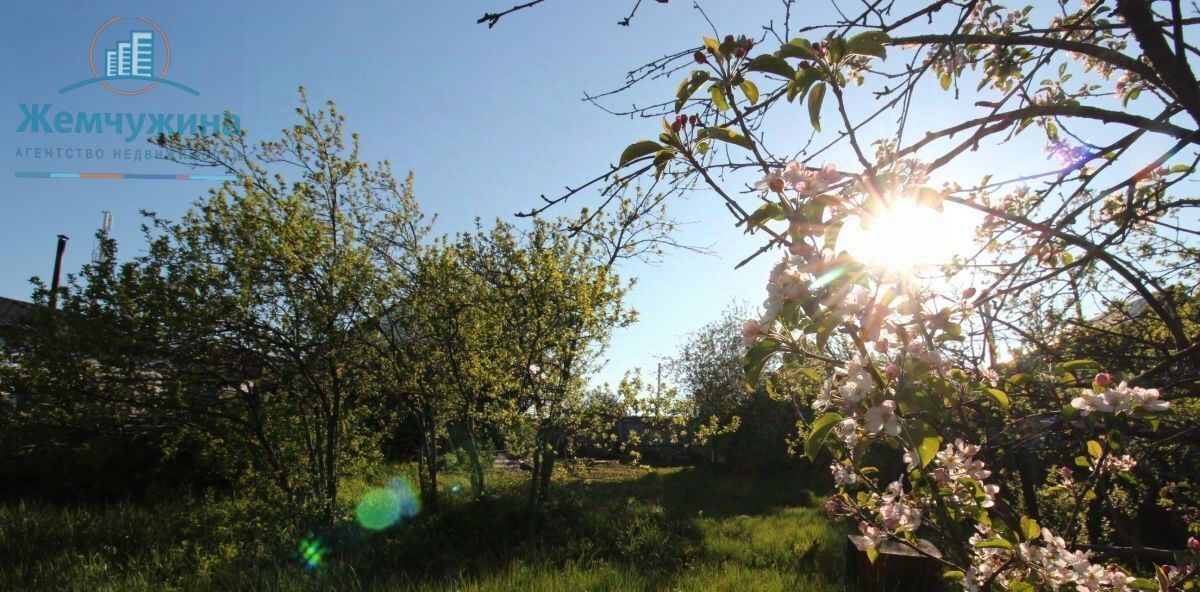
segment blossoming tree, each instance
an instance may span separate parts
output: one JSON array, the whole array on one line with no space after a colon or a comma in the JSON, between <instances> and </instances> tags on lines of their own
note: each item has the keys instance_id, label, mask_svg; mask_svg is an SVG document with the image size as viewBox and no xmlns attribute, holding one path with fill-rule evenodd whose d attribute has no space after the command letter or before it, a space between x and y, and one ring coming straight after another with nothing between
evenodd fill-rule
<instances>
[{"instance_id":1,"label":"blossoming tree","mask_svg":"<svg viewBox=\"0 0 1200 592\"><path fill-rule=\"evenodd\" d=\"M968 590L1184 590L1194 585L1200 543L1193 537L1169 549L1150 546L1155 534L1122 529L1110 494L1119 490L1140 506L1174 496L1178 529L1197 534L1192 498L1122 484L1169 446L1196 446L1194 397L1200 394L1200 331L1178 303L1196 282L1196 199L1185 196L1199 159L1200 87L1188 62L1200 52L1188 39L1197 11L1178 2L1088 0L1007 7L989 0L914 2L864 0L832 22L797 26L799 3L783 1L783 14L755 38L716 35L631 72L626 87L672 75L680 81L674 98L624 113L663 120L659 138L631 143L614 168L593 180L609 195L648 175L675 193L701 185L720 198L739 226L763 236L765 245L746 260L778 250L761 315L742 324L747 378L808 383L814 395L804 452L829 464L838 489L826 509L856 524L872 560L885 540L907 546L944 566L944 575ZM1115 369L1064 354L1099 335L1150 350ZM1018 457L1033 455L1075 457L1047 477ZM790 372L814 360L826 363L828 373ZM813 131L796 138L797 108ZM1039 500L1051 495L1062 504L1039 513ZM577 190L547 201L546 208L578 194ZM948 240L962 226L971 241ZM1194 481L1195 465L1174 467Z\"/></svg>"}]
</instances>

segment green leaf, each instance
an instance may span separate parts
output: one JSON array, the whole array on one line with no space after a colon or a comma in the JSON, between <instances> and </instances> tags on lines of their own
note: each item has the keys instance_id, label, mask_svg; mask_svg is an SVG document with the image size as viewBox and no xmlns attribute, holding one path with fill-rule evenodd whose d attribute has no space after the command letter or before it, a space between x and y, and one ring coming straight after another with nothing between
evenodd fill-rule
<instances>
[{"instance_id":1,"label":"green leaf","mask_svg":"<svg viewBox=\"0 0 1200 592\"><path fill-rule=\"evenodd\" d=\"M884 44L891 40L885 32L872 30L861 33L851 38L846 45L846 51L847 55L860 55L881 58L886 58L886 49Z\"/></svg>"},{"instance_id":2,"label":"green leaf","mask_svg":"<svg viewBox=\"0 0 1200 592\"><path fill-rule=\"evenodd\" d=\"M845 39L840 37L833 37L826 40L827 46L827 53L830 63L838 63L846 56L847 44Z\"/></svg>"},{"instance_id":3,"label":"green leaf","mask_svg":"<svg viewBox=\"0 0 1200 592\"><path fill-rule=\"evenodd\" d=\"M841 231L844 225L844 221L831 221L825 225L825 231L823 235L823 240L825 245L831 248L836 246Z\"/></svg>"},{"instance_id":4,"label":"green leaf","mask_svg":"<svg viewBox=\"0 0 1200 592\"><path fill-rule=\"evenodd\" d=\"M676 113L680 112L684 105L701 86L710 79L709 73L701 70L697 70L692 72L691 76L682 81L677 91L676 100L674 110Z\"/></svg>"},{"instance_id":5,"label":"green leaf","mask_svg":"<svg viewBox=\"0 0 1200 592\"><path fill-rule=\"evenodd\" d=\"M1019 522L1021 532L1026 541L1031 541L1039 537L1041 533L1041 526L1033 519L1022 515Z\"/></svg>"},{"instance_id":6,"label":"green leaf","mask_svg":"<svg viewBox=\"0 0 1200 592\"><path fill-rule=\"evenodd\" d=\"M1152 432L1157 432L1159 428L1161 420L1157 415L1140 415L1148 424Z\"/></svg>"},{"instance_id":7,"label":"green leaf","mask_svg":"<svg viewBox=\"0 0 1200 592\"><path fill-rule=\"evenodd\" d=\"M994 537L975 544L976 548L984 549L989 548L996 548L1010 550L1014 549L1012 543L1000 537Z\"/></svg>"},{"instance_id":8,"label":"green leaf","mask_svg":"<svg viewBox=\"0 0 1200 592\"><path fill-rule=\"evenodd\" d=\"M1008 592L1036 592L1037 588L1033 585L1022 580L1017 580L1009 583L1007 588Z\"/></svg>"},{"instance_id":9,"label":"green leaf","mask_svg":"<svg viewBox=\"0 0 1200 592\"><path fill-rule=\"evenodd\" d=\"M880 554L876 547L868 547L866 551L867 558L872 565L878 558Z\"/></svg>"},{"instance_id":10,"label":"green leaf","mask_svg":"<svg viewBox=\"0 0 1200 592\"><path fill-rule=\"evenodd\" d=\"M1098 459L1103 455L1103 449L1100 443L1095 440L1089 440L1086 445L1089 455L1093 457L1091 458Z\"/></svg>"},{"instance_id":11,"label":"green leaf","mask_svg":"<svg viewBox=\"0 0 1200 592\"><path fill-rule=\"evenodd\" d=\"M994 388L988 388L983 391L984 393L1003 409L1008 409L1010 406L1010 401L1007 395L1004 391Z\"/></svg>"},{"instance_id":12,"label":"green leaf","mask_svg":"<svg viewBox=\"0 0 1200 592\"><path fill-rule=\"evenodd\" d=\"M747 379L750 384L756 384L760 374L767 361L776 353L780 344L780 340L769 337L765 337L752 347L749 350L743 360L743 364Z\"/></svg>"},{"instance_id":13,"label":"green leaf","mask_svg":"<svg viewBox=\"0 0 1200 592\"><path fill-rule=\"evenodd\" d=\"M842 418L838 413L826 413L814 421L811 427L810 432L805 442L805 454L811 461L815 461L829 433Z\"/></svg>"},{"instance_id":14,"label":"green leaf","mask_svg":"<svg viewBox=\"0 0 1200 592\"><path fill-rule=\"evenodd\" d=\"M796 38L791 40L788 44L783 45L779 51L780 58L797 58L809 60L816 60L816 54L811 44L808 40L801 38Z\"/></svg>"},{"instance_id":15,"label":"green leaf","mask_svg":"<svg viewBox=\"0 0 1200 592\"><path fill-rule=\"evenodd\" d=\"M1159 585L1154 581L1144 578L1136 578L1130 585L1133 589L1147 591L1159 591L1160 589Z\"/></svg>"},{"instance_id":16,"label":"green leaf","mask_svg":"<svg viewBox=\"0 0 1200 592\"><path fill-rule=\"evenodd\" d=\"M925 206L939 212L945 210L943 205L944 197L941 192L929 187L921 186L910 190L910 193L917 203Z\"/></svg>"},{"instance_id":17,"label":"green leaf","mask_svg":"<svg viewBox=\"0 0 1200 592\"><path fill-rule=\"evenodd\" d=\"M659 143L648 140L636 142L628 146L622 153L619 160L619 166L624 166L635 159L657 152L663 148Z\"/></svg>"},{"instance_id":18,"label":"green leaf","mask_svg":"<svg viewBox=\"0 0 1200 592\"><path fill-rule=\"evenodd\" d=\"M729 106L722 89L719 84L710 85L709 92L714 106L721 111L728 111L730 107Z\"/></svg>"},{"instance_id":19,"label":"green leaf","mask_svg":"<svg viewBox=\"0 0 1200 592\"><path fill-rule=\"evenodd\" d=\"M704 37L703 40L705 47L710 50L714 54L719 55L720 49L720 42L713 38L708 37Z\"/></svg>"},{"instance_id":20,"label":"green leaf","mask_svg":"<svg viewBox=\"0 0 1200 592\"><path fill-rule=\"evenodd\" d=\"M708 127L699 132L698 137L712 139L734 144L748 149L752 147L752 143L747 137L727 128L719 127Z\"/></svg>"},{"instance_id":21,"label":"green leaf","mask_svg":"<svg viewBox=\"0 0 1200 592\"><path fill-rule=\"evenodd\" d=\"M941 447L942 438L935 429L921 421L912 420L907 423L908 433L913 442L916 446L922 468L926 466L935 458L936 454Z\"/></svg>"},{"instance_id":22,"label":"green leaf","mask_svg":"<svg viewBox=\"0 0 1200 592\"><path fill-rule=\"evenodd\" d=\"M781 220L786 218L787 213L780 204L773 202L769 202L764 204L750 214L747 223L749 228L755 228L761 226L768 220Z\"/></svg>"},{"instance_id":23,"label":"green leaf","mask_svg":"<svg viewBox=\"0 0 1200 592\"><path fill-rule=\"evenodd\" d=\"M676 156L676 150L664 149L657 153L653 163L655 169L656 179L661 177L670 161Z\"/></svg>"},{"instance_id":24,"label":"green leaf","mask_svg":"<svg viewBox=\"0 0 1200 592\"><path fill-rule=\"evenodd\" d=\"M965 573L959 570L948 570L942 573L942 577L947 580L955 581L959 581L965 579Z\"/></svg>"},{"instance_id":25,"label":"green leaf","mask_svg":"<svg viewBox=\"0 0 1200 592\"><path fill-rule=\"evenodd\" d=\"M1059 365L1059 370L1070 371L1074 371L1084 369L1097 369L1100 367L1098 363L1089 359L1082 359L1078 360L1074 360L1063 363Z\"/></svg>"},{"instance_id":26,"label":"green leaf","mask_svg":"<svg viewBox=\"0 0 1200 592\"><path fill-rule=\"evenodd\" d=\"M1068 403L1062 410L1061 417L1064 422L1069 422L1071 421L1080 415L1081 410L1073 406Z\"/></svg>"},{"instance_id":27,"label":"green leaf","mask_svg":"<svg viewBox=\"0 0 1200 592\"><path fill-rule=\"evenodd\" d=\"M757 104L759 97L759 91L757 87L754 83L747 79L740 84L740 87L747 99L752 105Z\"/></svg>"},{"instance_id":28,"label":"green leaf","mask_svg":"<svg viewBox=\"0 0 1200 592\"><path fill-rule=\"evenodd\" d=\"M790 80L794 78L796 73L794 68L781 57L769 54L764 54L755 57L749 64L749 70L759 72L774 74Z\"/></svg>"},{"instance_id":29,"label":"green leaf","mask_svg":"<svg viewBox=\"0 0 1200 592\"><path fill-rule=\"evenodd\" d=\"M816 131L821 132L820 121L820 113L823 100L825 94L826 86L824 82L820 82L811 88L808 94L808 110L811 124Z\"/></svg>"},{"instance_id":30,"label":"green leaf","mask_svg":"<svg viewBox=\"0 0 1200 592\"><path fill-rule=\"evenodd\" d=\"M1074 459L1075 464L1080 467L1085 468L1091 468L1091 462L1088 457L1082 456L1076 456Z\"/></svg>"},{"instance_id":31,"label":"green leaf","mask_svg":"<svg viewBox=\"0 0 1200 592\"><path fill-rule=\"evenodd\" d=\"M798 96L802 96L806 94L814 82L822 78L817 70L809 68L809 69L798 70L794 80L788 84L787 98L790 103Z\"/></svg>"},{"instance_id":32,"label":"green leaf","mask_svg":"<svg viewBox=\"0 0 1200 592\"><path fill-rule=\"evenodd\" d=\"M952 82L952 76L948 73L943 73L939 78L939 82L943 90L949 90Z\"/></svg>"},{"instance_id":33,"label":"green leaf","mask_svg":"<svg viewBox=\"0 0 1200 592\"><path fill-rule=\"evenodd\" d=\"M1156 579L1157 579L1161 591L1166 591L1170 590L1170 579L1162 566L1155 566Z\"/></svg>"}]
</instances>

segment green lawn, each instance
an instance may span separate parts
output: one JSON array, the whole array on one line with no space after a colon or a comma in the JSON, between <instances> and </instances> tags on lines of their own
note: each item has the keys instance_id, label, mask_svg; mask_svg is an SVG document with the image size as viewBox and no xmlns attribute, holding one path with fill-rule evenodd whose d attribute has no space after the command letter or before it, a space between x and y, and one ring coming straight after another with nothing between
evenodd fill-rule
<instances>
[{"instance_id":1,"label":"green lawn","mask_svg":"<svg viewBox=\"0 0 1200 592\"><path fill-rule=\"evenodd\" d=\"M268 521L250 519L235 500L201 502L165 499L151 506L127 503L97 507L56 507L29 503L0 506L0 590L132 591L137 590L468 590L472 591L665 590L844 591L844 533L827 522L796 475L744 478L714 467L653 469L611 467L560 482L551 503L534 527L523 511L524 473L498 473L491 475L491 493L482 501L469 501L454 476L445 480L447 499L441 513L428 513L379 533L350 524L310 536L328 550L317 570L308 572L283 545L281 531ZM367 479L347 485L347 501L374 484Z\"/></svg>"}]
</instances>

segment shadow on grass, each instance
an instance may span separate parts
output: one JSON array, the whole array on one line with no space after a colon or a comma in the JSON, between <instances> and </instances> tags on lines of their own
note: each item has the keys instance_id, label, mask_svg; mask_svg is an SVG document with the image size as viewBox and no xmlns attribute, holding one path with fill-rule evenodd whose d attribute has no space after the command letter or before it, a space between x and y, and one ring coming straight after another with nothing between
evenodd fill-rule
<instances>
[{"instance_id":1,"label":"shadow on grass","mask_svg":"<svg viewBox=\"0 0 1200 592\"><path fill-rule=\"evenodd\" d=\"M632 480L599 480L583 485L585 495L604 499L623 495L660 504L671 516L689 516L700 515L718 518L732 516L765 514L784 507L808 507L813 505L813 495L802 473L782 471L755 475L741 475L712 464L693 467L654 470Z\"/></svg>"},{"instance_id":2,"label":"shadow on grass","mask_svg":"<svg viewBox=\"0 0 1200 592\"><path fill-rule=\"evenodd\" d=\"M502 488L481 500L463 503L381 535L343 556L359 575L381 584L371 576L400 572L413 584L482 586L477 589L503 589L507 586L533 586L538 577L575 571L596 576L615 569L614 577L636 573L636 581L619 580L631 589L702 589L679 581L703 572L716 582L740 573L746 578L779 580L780 589L821 590L841 577L844 564L841 533L813 508L813 497L798 474L780 473L750 477L736 475L715 466L700 467L650 470L617 467L591 472L589 478L561 484L533 527L524 506L523 480ZM624 589L619 587L580 585L587 589ZM512 581L523 572L530 578Z\"/></svg>"},{"instance_id":3,"label":"shadow on grass","mask_svg":"<svg viewBox=\"0 0 1200 592\"><path fill-rule=\"evenodd\" d=\"M816 510L800 473L783 473L754 477L736 476L718 466L677 469L606 468L589 471L588 478L559 483L533 526L525 505L525 473L494 474L492 492L480 500L446 499L443 510L373 533L351 523L316 535L327 552L319 568L310 573L286 550L221 537L222 501L154 506L131 504L96 507L0 506L0 548L12 562L0 570L0 589L123 590L478 590L786 590L808 592L842 591L844 535Z\"/></svg>"}]
</instances>

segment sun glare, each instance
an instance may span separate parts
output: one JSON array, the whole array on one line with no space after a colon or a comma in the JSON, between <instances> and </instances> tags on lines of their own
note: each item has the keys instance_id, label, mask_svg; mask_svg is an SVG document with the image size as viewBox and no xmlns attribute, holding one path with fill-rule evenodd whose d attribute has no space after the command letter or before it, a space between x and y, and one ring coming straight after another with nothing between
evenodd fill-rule
<instances>
[{"instance_id":1,"label":"sun glare","mask_svg":"<svg viewBox=\"0 0 1200 592\"><path fill-rule=\"evenodd\" d=\"M907 199L899 199L887 210L865 222L850 220L841 232L838 245L857 260L865 264L899 272L948 263L957 255L967 255L972 246L977 219L972 211L949 204L940 212Z\"/></svg>"}]
</instances>

